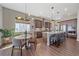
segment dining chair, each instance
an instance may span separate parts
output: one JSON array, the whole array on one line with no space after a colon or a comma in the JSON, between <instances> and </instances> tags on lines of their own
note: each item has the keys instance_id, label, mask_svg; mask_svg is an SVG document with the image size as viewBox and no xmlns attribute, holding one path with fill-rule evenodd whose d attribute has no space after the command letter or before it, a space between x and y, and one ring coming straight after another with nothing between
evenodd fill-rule
<instances>
[{"instance_id":1,"label":"dining chair","mask_svg":"<svg viewBox=\"0 0 79 59\"><path fill-rule=\"evenodd\" d=\"M25 43L26 41L25 45L28 45L31 44L29 45L33 44L36 51L37 41L34 36L33 38L32 35L32 33L27 33L27 31L25 31ZM28 34L29 35L31 36L28 40L27 38ZM28 46L25 47L28 48ZM27 44L27 43L28 43L29 44ZM31 47L31 46L30 45L30 47Z\"/></svg>"},{"instance_id":2,"label":"dining chair","mask_svg":"<svg viewBox=\"0 0 79 59\"><path fill-rule=\"evenodd\" d=\"M56 34L52 34L50 37L50 45L52 45L52 44L56 46L57 48L60 44L59 34L58 33Z\"/></svg>"},{"instance_id":3,"label":"dining chair","mask_svg":"<svg viewBox=\"0 0 79 59\"><path fill-rule=\"evenodd\" d=\"M60 43L63 43L65 41L66 37L65 33L60 33L59 37L60 41Z\"/></svg>"},{"instance_id":4,"label":"dining chair","mask_svg":"<svg viewBox=\"0 0 79 59\"><path fill-rule=\"evenodd\" d=\"M28 42L29 44L33 44L36 51L37 42L36 38L30 38Z\"/></svg>"},{"instance_id":5,"label":"dining chair","mask_svg":"<svg viewBox=\"0 0 79 59\"><path fill-rule=\"evenodd\" d=\"M56 37L55 38L56 34L52 34L49 39L50 39L50 45L55 43Z\"/></svg>"},{"instance_id":6,"label":"dining chair","mask_svg":"<svg viewBox=\"0 0 79 59\"><path fill-rule=\"evenodd\" d=\"M57 33L55 37L56 37L55 46L58 47L60 46L60 35L59 37L60 33Z\"/></svg>"},{"instance_id":7,"label":"dining chair","mask_svg":"<svg viewBox=\"0 0 79 59\"><path fill-rule=\"evenodd\" d=\"M25 43L20 40L13 38L12 41L12 49L11 56L13 56L14 47L15 48L19 48L21 52L20 54L22 57L22 49Z\"/></svg>"}]
</instances>

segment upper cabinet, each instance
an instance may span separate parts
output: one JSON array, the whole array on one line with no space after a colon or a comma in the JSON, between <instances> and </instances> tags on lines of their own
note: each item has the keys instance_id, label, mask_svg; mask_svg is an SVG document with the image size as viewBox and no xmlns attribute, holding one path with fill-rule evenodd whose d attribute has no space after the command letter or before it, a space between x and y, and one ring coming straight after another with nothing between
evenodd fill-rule
<instances>
[{"instance_id":1,"label":"upper cabinet","mask_svg":"<svg viewBox=\"0 0 79 59\"><path fill-rule=\"evenodd\" d=\"M45 28L50 28L51 23L47 22L45 22Z\"/></svg>"},{"instance_id":2,"label":"upper cabinet","mask_svg":"<svg viewBox=\"0 0 79 59\"><path fill-rule=\"evenodd\" d=\"M40 20L35 20L35 28L42 28L42 21Z\"/></svg>"}]
</instances>

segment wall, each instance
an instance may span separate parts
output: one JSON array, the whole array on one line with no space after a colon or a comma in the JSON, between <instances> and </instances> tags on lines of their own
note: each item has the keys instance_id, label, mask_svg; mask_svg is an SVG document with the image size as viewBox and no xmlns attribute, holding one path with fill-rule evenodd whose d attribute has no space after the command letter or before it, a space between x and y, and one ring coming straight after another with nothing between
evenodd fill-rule
<instances>
[{"instance_id":1,"label":"wall","mask_svg":"<svg viewBox=\"0 0 79 59\"><path fill-rule=\"evenodd\" d=\"M77 41L79 41L79 12L78 10L77 19Z\"/></svg>"},{"instance_id":2,"label":"wall","mask_svg":"<svg viewBox=\"0 0 79 59\"><path fill-rule=\"evenodd\" d=\"M68 31L70 27L75 27L70 30L72 30L76 31L77 29L77 19L71 19L69 20L68 20L60 22L60 25L64 25L68 26L67 31Z\"/></svg>"},{"instance_id":3,"label":"wall","mask_svg":"<svg viewBox=\"0 0 79 59\"><path fill-rule=\"evenodd\" d=\"M3 7L3 28L6 29L14 29L15 27L15 22L30 23L30 21L19 21L15 20L16 15L17 16L22 16L20 17L25 18L25 14L17 11L13 10ZM31 30L32 30L32 29L31 28Z\"/></svg>"},{"instance_id":4,"label":"wall","mask_svg":"<svg viewBox=\"0 0 79 59\"><path fill-rule=\"evenodd\" d=\"M2 21L2 7L0 5L0 30L3 26ZM0 47L2 43L2 42L1 38L2 34L1 32L0 35Z\"/></svg>"},{"instance_id":5,"label":"wall","mask_svg":"<svg viewBox=\"0 0 79 59\"><path fill-rule=\"evenodd\" d=\"M64 24L68 24L69 25L74 23L75 24L77 20L76 18L74 19L73 19L62 21L59 23Z\"/></svg>"},{"instance_id":6,"label":"wall","mask_svg":"<svg viewBox=\"0 0 79 59\"><path fill-rule=\"evenodd\" d=\"M13 10L6 8L3 7L3 25L4 29L14 29L15 27L15 18L16 16L20 16L24 18L25 16L23 13Z\"/></svg>"}]
</instances>

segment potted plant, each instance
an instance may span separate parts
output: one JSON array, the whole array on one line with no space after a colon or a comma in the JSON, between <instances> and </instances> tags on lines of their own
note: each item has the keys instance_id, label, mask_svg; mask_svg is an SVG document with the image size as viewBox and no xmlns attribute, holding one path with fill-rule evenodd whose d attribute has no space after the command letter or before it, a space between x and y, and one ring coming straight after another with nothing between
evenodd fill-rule
<instances>
[{"instance_id":1,"label":"potted plant","mask_svg":"<svg viewBox=\"0 0 79 59\"><path fill-rule=\"evenodd\" d=\"M1 36L3 43L3 44L10 43L12 34L11 31L12 30L4 29L0 29L1 34L2 32L2 38Z\"/></svg>"}]
</instances>

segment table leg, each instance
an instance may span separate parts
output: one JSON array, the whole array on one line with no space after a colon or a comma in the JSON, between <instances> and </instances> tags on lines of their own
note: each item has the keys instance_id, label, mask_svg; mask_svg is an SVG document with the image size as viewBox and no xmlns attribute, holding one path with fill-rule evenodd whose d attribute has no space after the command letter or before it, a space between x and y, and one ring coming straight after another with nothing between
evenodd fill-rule
<instances>
[{"instance_id":1,"label":"table leg","mask_svg":"<svg viewBox=\"0 0 79 59\"><path fill-rule=\"evenodd\" d=\"M29 43L27 39L25 43L25 48L28 49L29 49Z\"/></svg>"}]
</instances>

